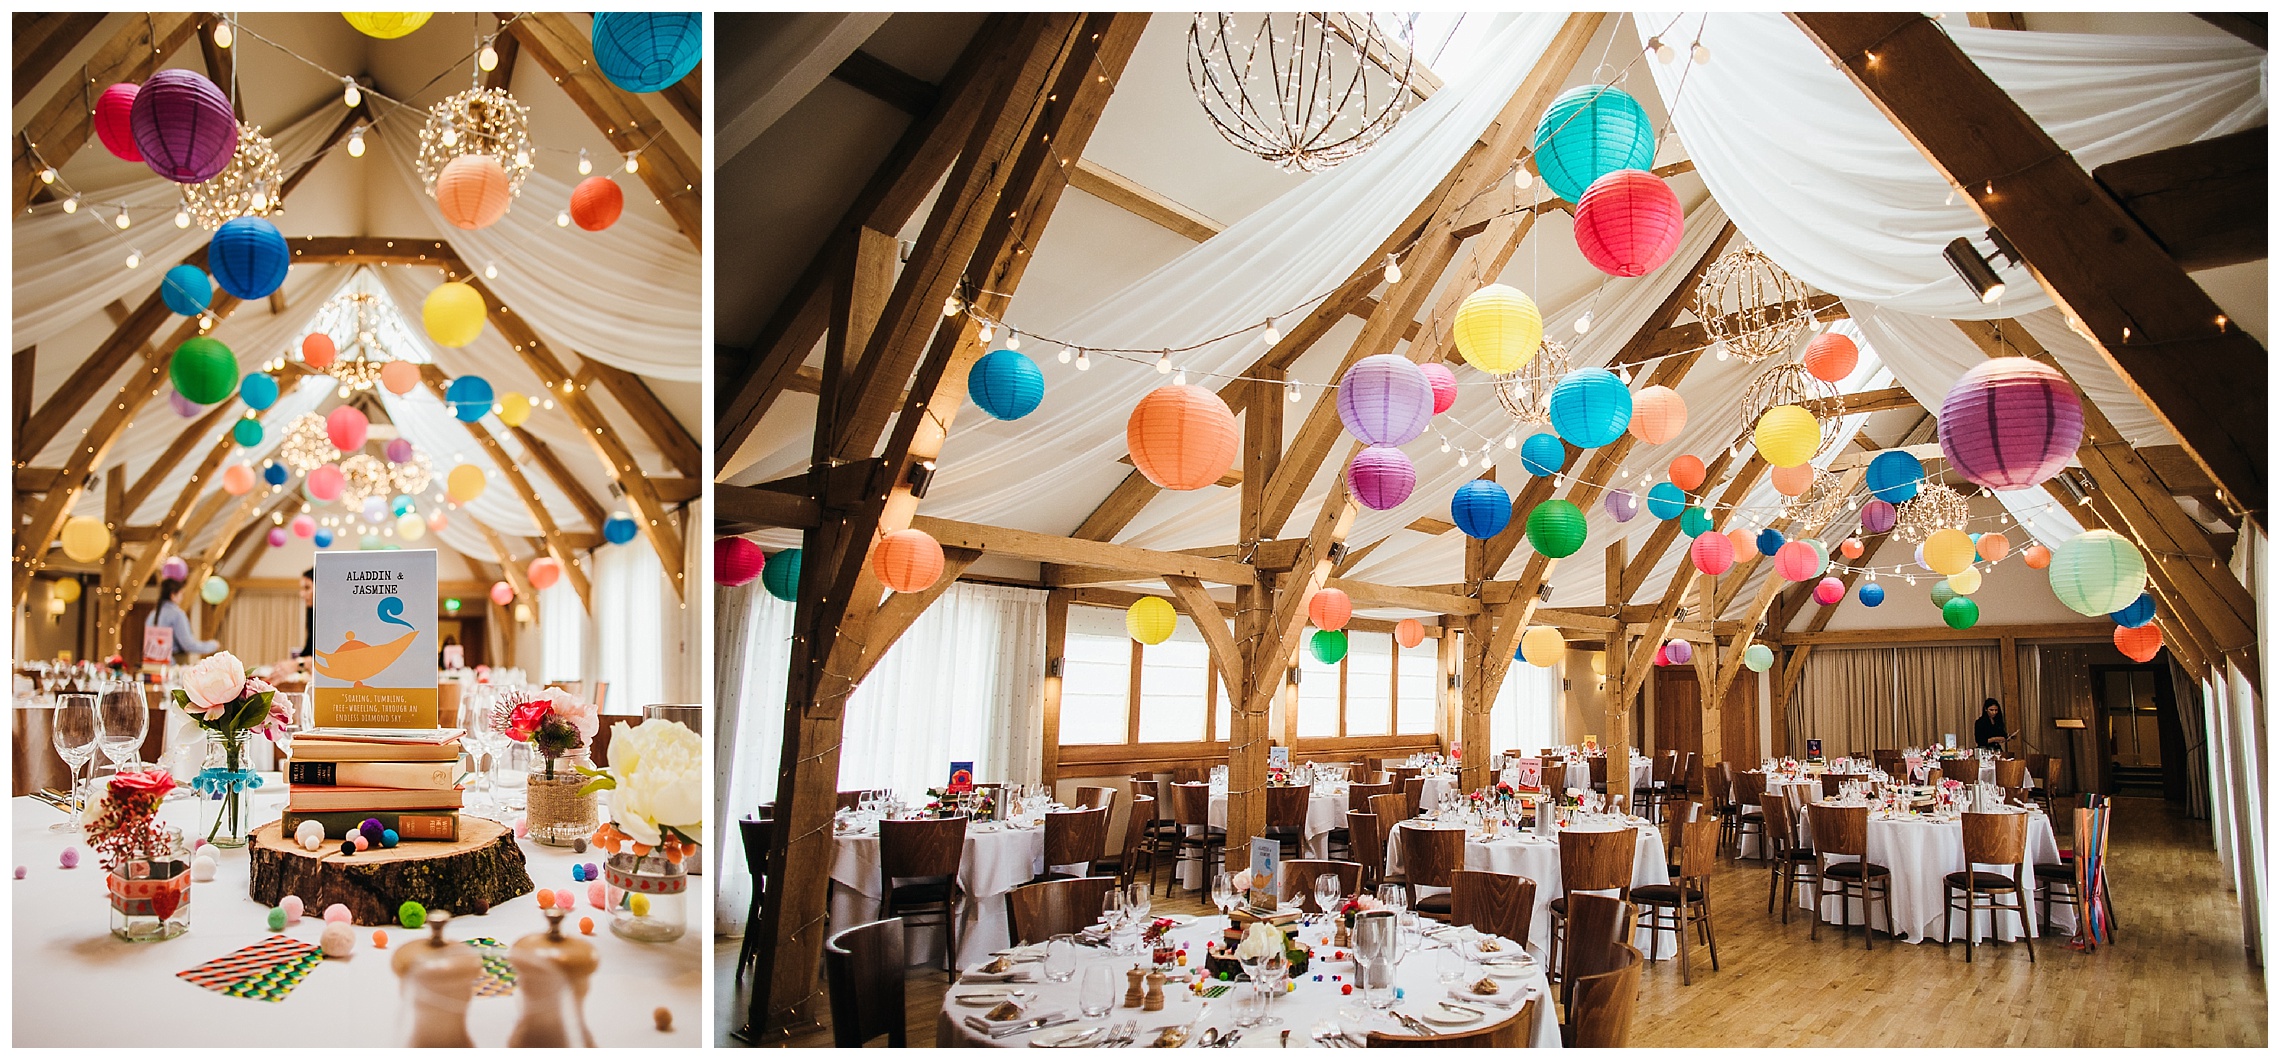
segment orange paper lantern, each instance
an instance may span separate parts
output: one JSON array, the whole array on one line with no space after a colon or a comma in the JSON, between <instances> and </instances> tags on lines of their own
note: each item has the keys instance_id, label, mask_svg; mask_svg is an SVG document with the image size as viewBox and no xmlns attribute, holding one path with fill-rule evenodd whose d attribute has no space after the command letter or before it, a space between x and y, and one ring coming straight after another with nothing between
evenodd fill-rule
<instances>
[{"instance_id":1,"label":"orange paper lantern","mask_svg":"<svg viewBox=\"0 0 2280 1060\"><path fill-rule=\"evenodd\" d=\"M2113 639L2117 649L2134 661L2142 663L2151 661L2160 651L2163 645L2162 635L2158 626L2150 622L2143 626L2133 628L2118 626L2114 629Z\"/></svg>"},{"instance_id":2,"label":"orange paper lantern","mask_svg":"<svg viewBox=\"0 0 2280 1060\"><path fill-rule=\"evenodd\" d=\"M1736 556L1754 556L1757 551L1757 540L1755 535L1746 529L1737 527L1728 531L1727 536L1734 546Z\"/></svg>"},{"instance_id":3,"label":"orange paper lantern","mask_svg":"<svg viewBox=\"0 0 2280 1060\"><path fill-rule=\"evenodd\" d=\"M2045 569L2050 565L2052 557L2049 549L2038 544L2030 546L2022 552L2022 556L2027 566L2032 569L2041 570Z\"/></svg>"},{"instance_id":4,"label":"orange paper lantern","mask_svg":"<svg viewBox=\"0 0 2280 1060\"><path fill-rule=\"evenodd\" d=\"M1633 397L1633 412L1627 430L1641 441L1651 445L1663 444L1677 437L1687 422L1687 406L1678 393L1668 386L1656 385L1639 390Z\"/></svg>"},{"instance_id":5,"label":"orange paper lantern","mask_svg":"<svg viewBox=\"0 0 2280 1060\"><path fill-rule=\"evenodd\" d=\"M1395 639L1402 648L1414 648L1420 645L1425 638L1425 628L1419 620L1411 618L1401 620L1395 626Z\"/></svg>"},{"instance_id":6,"label":"orange paper lantern","mask_svg":"<svg viewBox=\"0 0 2280 1060\"><path fill-rule=\"evenodd\" d=\"M311 368L321 370L330 367L337 355L337 349L334 342L329 335L320 332L307 335L300 344L305 363Z\"/></svg>"},{"instance_id":7,"label":"orange paper lantern","mask_svg":"<svg viewBox=\"0 0 2280 1060\"><path fill-rule=\"evenodd\" d=\"M508 176L496 158L485 154L461 155L447 164L437 176L434 187L434 196L443 217L457 228L473 230L486 227L496 222L507 212L512 200Z\"/></svg>"},{"instance_id":8,"label":"orange paper lantern","mask_svg":"<svg viewBox=\"0 0 2280 1060\"><path fill-rule=\"evenodd\" d=\"M622 189L612 180L603 176L592 176L579 183L573 190L570 200L570 216L577 225L586 231L600 231L611 227L621 216L624 200Z\"/></svg>"},{"instance_id":9,"label":"orange paper lantern","mask_svg":"<svg viewBox=\"0 0 2280 1060\"><path fill-rule=\"evenodd\" d=\"M2000 561L2009 553L2010 545L2007 536L1999 532L1990 532L1981 534L1977 542L1977 552L1982 559L1991 562Z\"/></svg>"},{"instance_id":10,"label":"orange paper lantern","mask_svg":"<svg viewBox=\"0 0 2280 1060\"><path fill-rule=\"evenodd\" d=\"M255 476L250 467L242 464L229 466L223 473L221 481L224 491L233 496L242 496L254 488Z\"/></svg>"},{"instance_id":11,"label":"orange paper lantern","mask_svg":"<svg viewBox=\"0 0 2280 1060\"><path fill-rule=\"evenodd\" d=\"M408 395L419 386L421 376L419 364L404 360L391 360L382 366L380 373L381 384L391 393L400 396Z\"/></svg>"},{"instance_id":12,"label":"orange paper lantern","mask_svg":"<svg viewBox=\"0 0 2280 1060\"><path fill-rule=\"evenodd\" d=\"M1814 477L1814 468L1809 463L1790 467L1775 467L1770 470L1770 478L1777 492L1784 496L1793 497L1800 496L1810 487Z\"/></svg>"},{"instance_id":13,"label":"orange paper lantern","mask_svg":"<svg viewBox=\"0 0 2280 1060\"><path fill-rule=\"evenodd\" d=\"M939 543L924 531L907 529L884 535L874 549L872 559L873 572L886 587L895 592L906 593L918 592L933 586L944 570L944 555Z\"/></svg>"},{"instance_id":14,"label":"orange paper lantern","mask_svg":"<svg viewBox=\"0 0 2280 1060\"><path fill-rule=\"evenodd\" d=\"M1669 480L1681 489L1690 492L1697 490L1703 483L1706 476L1706 470L1700 458L1691 454L1684 454L1672 460L1668 467Z\"/></svg>"},{"instance_id":15,"label":"orange paper lantern","mask_svg":"<svg viewBox=\"0 0 2280 1060\"><path fill-rule=\"evenodd\" d=\"M1353 607L1350 598L1344 591L1333 588L1325 588L1317 591L1308 601L1308 615L1317 627L1326 630L1339 630L1344 628L1351 619Z\"/></svg>"},{"instance_id":16,"label":"orange paper lantern","mask_svg":"<svg viewBox=\"0 0 2280 1060\"><path fill-rule=\"evenodd\" d=\"M1156 388L1140 400L1128 419L1127 441L1135 465L1148 480L1167 490L1192 491L1214 484L1231 469L1239 451L1239 434L1235 416L1213 391L1189 384L1175 384Z\"/></svg>"},{"instance_id":17,"label":"orange paper lantern","mask_svg":"<svg viewBox=\"0 0 2280 1060\"><path fill-rule=\"evenodd\" d=\"M1802 360L1808 373L1821 380L1834 383L1843 381L1854 371L1858 361L1858 346L1847 336L1827 331L1813 339L1808 345Z\"/></svg>"},{"instance_id":18,"label":"orange paper lantern","mask_svg":"<svg viewBox=\"0 0 2280 1060\"><path fill-rule=\"evenodd\" d=\"M534 589L544 590L556 584L562 575L562 569L560 563L552 557L538 557L528 564L526 575Z\"/></svg>"},{"instance_id":19,"label":"orange paper lantern","mask_svg":"<svg viewBox=\"0 0 2280 1060\"><path fill-rule=\"evenodd\" d=\"M1858 537L1847 537L1840 545L1840 551L1846 559L1859 559L1865 550L1864 544Z\"/></svg>"}]
</instances>

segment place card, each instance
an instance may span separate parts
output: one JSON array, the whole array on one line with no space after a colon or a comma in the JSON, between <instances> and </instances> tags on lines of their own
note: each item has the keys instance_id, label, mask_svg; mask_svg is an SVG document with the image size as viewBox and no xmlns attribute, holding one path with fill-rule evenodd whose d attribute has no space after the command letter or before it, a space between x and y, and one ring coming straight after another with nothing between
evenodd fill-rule
<instances>
[{"instance_id":1,"label":"place card","mask_svg":"<svg viewBox=\"0 0 2280 1060\"><path fill-rule=\"evenodd\" d=\"M436 550L320 552L315 558L312 598L314 671L312 693L316 726L325 728L435 729L439 724Z\"/></svg>"}]
</instances>

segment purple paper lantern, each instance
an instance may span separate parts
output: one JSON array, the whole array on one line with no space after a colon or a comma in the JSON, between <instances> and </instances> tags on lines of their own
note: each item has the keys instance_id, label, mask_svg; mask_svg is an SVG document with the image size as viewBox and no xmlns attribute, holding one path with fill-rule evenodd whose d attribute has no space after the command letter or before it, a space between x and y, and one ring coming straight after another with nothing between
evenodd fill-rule
<instances>
[{"instance_id":1,"label":"purple paper lantern","mask_svg":"<svg viewBox=\"0 0 2280 1060\"><path fill-rule=\"evenodd\" d=\"M1673 665L1685 665L1691 662L1694 652L1690 642L1682 639L1673 639L1665 644L1663 650L1664 657Z\"/></svg>"},{"instance_id":2,"label":"purple paper lantern","mask_svg":"<svg viewBox=\"0 0 2280 1060\"><path fill-rule=\"evenodd\" d=\"M142 83L130 111L130 124L135 143L146 165L157 175L180 184L202 183L220 173L232 160L238 140L238 126L228 98L214 83L202 75L182 69L162 69Z\"/></svg>"},{"instance_id":3,"label":"purple paper lantern","mask_svg":"<svg viewBox=\"0 0 2280 1060\"><path fill-rule=\"evenodd\" d=\"M1416 486L1416 472L1411 461L1401 450L1388 446L1370 446L1355 457L1348 471L1348 481L1357 500L1369 509L1381 511L1392 509L1408 499Z\"/></svg>"},{"instance_id":4,"label":"purple paper lantern","mask_svg":"<svg viewBox=\"0 0 2280 1060\"><path fill-rule=\"evenodd\" d=\"M195 418L205 411L204 407L190 400L177 391L169 391L169 401L174 410L184 418Z\"/></svg>"},{"instance_id":5,"label":"purple paper lantern","mask_svg":"<svg viewBox=\"0 0 2280 1060\"><path fill-rule=\"evenodd\" d=\"M1880 534L1888 532L1897 524L1897 509L1893 504L1880 500L1870 500L1861 508L1861 525L1863 530L1870 534Z\"/></svg>"},{"instance_id":6,"label":"purple paper lantern","mask_svg":"<svg viewBox=\"0 0 2280 1060\"><path fill-rule=\"evenodd\" d=\"M268 544L272 547L282 547L287 544L288 538L286 530L280 526L273 526L267 533Z\"/></svg>"},{"instance_id":7,"label":"purple paper lantern","mask_svg":"<svg viewBox=\"0 0 2280 1060\"><path fill-rule=\"evenodd\" d=\"M1993 357L1966 372L1946 394L1938 419L1938 440L1953 469L1967 480L1991 490L2019 490L2037 486L2064 469L2081 445L2084 427L2082 406L2076 390L2058 370L2025 357Z\"/></svg>"},{"instance_id":8,"label":"purple paper lantern","mask_svg":"<svg viewBox=\"0 0 2280 1060\"><path fill-rule=\"evenodd\" d=\"M1339 382L1336 406L1342 423L1348 432L1369 446L1399 446L1421 435L1434 412L1433 386L1418 366L1401 355L1381 354L1363 358Z\"/></svg>"},{"instance_id":9,"label":"purple paper lantern","mask_svg":"<svg viewBox=\"0 0 2280 1060\"><path fill-rule=\"evenodd\" d=\"M415 454L413 444L406 439L399 437L388 442L384 449L384 454L389 463L402 464L412 460Z\"/></svg>"},{"instance_id":10,"label":"purple paper lantern","mask_svg":"<svg viewBox=\"0 0 2280 1060\"><path fill-rule=\"evenodd\" d=\"M1638 497L1629 490L1618 489L1609 492L1606 496L1603 505L1608 514L1619 522L1626 522L1636 515L1638 507Z\"/></svg>"}]
</instances>

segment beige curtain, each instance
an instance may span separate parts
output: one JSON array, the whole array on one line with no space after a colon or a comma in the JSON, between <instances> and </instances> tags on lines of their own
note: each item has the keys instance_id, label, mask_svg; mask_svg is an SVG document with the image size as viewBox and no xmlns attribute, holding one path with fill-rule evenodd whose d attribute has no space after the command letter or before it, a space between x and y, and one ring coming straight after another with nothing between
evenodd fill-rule
<instances>
[{"instance_id":1,"label":"beige curtain","mask_svg":"<svg viewBox=\"0 0 2280 1060\"><path fill-rule=\"evenodd\" d=\"M1894 722L1898 742L1876 745L1884 747L1918 746L1941 741L1947 733L1954 733L1959 746L1971 746L1972 724L1984 699L2001 696L2000 649L1994 646L1919 646L1894 650ZM2021 719L2013 716L2006 720L2016 729Z\"/></svg>"},{"instance_id":2,"label":"beige curtain","mask_svg":"<svg viewBox=\"0 0 2280 1060\"><path fill-rule=\"evenodd\" d=\"M305 636L303 609L297 591L240 591L224 617L218 639L223 647L251 667L281 660L302 646Z\"/></svg>"},{"instance_id":3,"label":"beige curtain","mask_svg":"<svg viewBox=\"0 0 2280 1060\"><path fill-rule=\"evenodd\" d=\"M1791 754L1802 754L1807 739L1820 739L1827 755L1926 745L1955 732L1959 744L1968 745L1972 720L1984 698L2001 695L2000 649L1993 646L1914 646L1897 648L1817 649L1809 658L1789 710ZM2037 724L2042 714L2005 705L2014 728Z\"/></svg>"},{"instance_id":4,"label":"beige curtain","mask_svg":"<svg viewBox=\"0 0 2280 1060\"><path fill-rule=\"evenodd\" d=\"M1816 649L1809 657L1789 709L1789 754L1803 755L1808 740L1820 739L1825 754L1833 757L1854 751L1893 746L1893 650L1888 648L1846 649Z\"/></svg>"}]
</instances>

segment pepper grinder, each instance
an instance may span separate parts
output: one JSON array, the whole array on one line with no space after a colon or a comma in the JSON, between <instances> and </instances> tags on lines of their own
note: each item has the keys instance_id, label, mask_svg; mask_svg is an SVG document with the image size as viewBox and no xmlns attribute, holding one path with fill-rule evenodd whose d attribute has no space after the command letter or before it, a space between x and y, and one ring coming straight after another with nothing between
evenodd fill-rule
<instances>
[{"instance_id":1,"label":"pepper grinder","mask_svg":"<svg viewBox=\"0 0 2280 1060\"><path fill-rule=\"evenodd\" d=\"M430 937L401 947L391 958L392 969L401 981L401 994L408 1003L409 1030L403 1042L410 1047L473 1048L466 1026L466 1012L482 972L481 959L471 947L453 944L443 937L450 913L438 910L426 914Z\"/></svg>"},{"instance_id":2,"label":"pepper grinder","mask_svg":"<svg viewBox=\"0 0 2280 1060\"><path fill-rule=\"evenodd\" d=\"M549 929L516 940L508 956L517 973L516 991L520 1005L519 1016L507 1042L509 1047L524 1048L594 1047L594 1042L583 1015L583 1003L599 960L594 945L584 939L563 934L564 910L557 908L544 910Z\"/></svg>"},{"instance_id":3,"label":"pepper grinder","mask_svg":"<svg viewBox=\"0 0 2280 1060\"><path fill-rule=\"evenodd\" d=\"M1147 986L1143 1007L1143 1011L1158 1011L1163 1009L1166 1001L1164 990L1167 977L1161 970L1149 971L1146 976Z\"/></svg>"},{"instance_id":4,"label":"pepper grinder","mask_svg":"<svg viewBox=\"0 0 2280 1060\"><path fill-rule=\"evenodd\" d=\"M1127 971L1128 989L1124 997L1122 1007L1137 1008L1143 1005L1145 971L1136 965Z\"/></svg>"}]
</instances>

